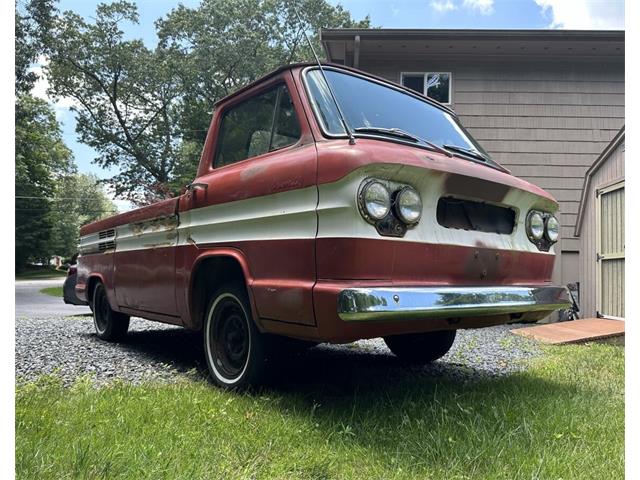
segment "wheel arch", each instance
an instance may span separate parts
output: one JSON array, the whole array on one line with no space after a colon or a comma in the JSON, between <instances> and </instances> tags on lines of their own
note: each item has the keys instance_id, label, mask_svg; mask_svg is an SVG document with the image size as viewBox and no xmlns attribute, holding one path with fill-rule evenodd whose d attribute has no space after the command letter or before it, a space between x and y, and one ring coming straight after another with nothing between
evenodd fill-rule
<instances>
[{"instance_id":1,"label":"wheel arch","mask_svg":"<svg viewBox=\"0 0 640 480\"><path fill-rule=\"evenodd\" d=\"M101 274L93 273L88 276L86 284L87 286L85 295L88 303L91 305L93 301L93 296L96 284L101 282L107 288L104 278ZM107 293L107 299L109 296Z\"/></svg>"},{"instance_id":2,"label":"wheel arch","mask_svg":"<svg viewBox=\"0 0 640 480\"><path fill-rule=\"evenodd\" d=\"M198 330L202 328L204 316L210 294L225 283L236 283L244 286L249 299L252 318L258 329L262 330L259 322L251 287L252 279L248 263L242 252L232 249L225 249L217 251L209 251L197 257L192 267L188 285L188 303L190 322L189 328Z\"/></svg>"}]
</instances>

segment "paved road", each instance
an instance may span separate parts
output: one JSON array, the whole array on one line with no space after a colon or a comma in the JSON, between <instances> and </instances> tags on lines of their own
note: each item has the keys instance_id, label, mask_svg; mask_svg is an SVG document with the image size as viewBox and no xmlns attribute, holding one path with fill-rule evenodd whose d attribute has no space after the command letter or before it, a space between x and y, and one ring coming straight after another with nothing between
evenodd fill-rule
<instances>
[{"instance_id":1,"label":"paved road","mask_svg":"<svg viewBox=\"0 0 640 480\"><path fill-rule=\"evenodd\" d=\"M64 282L64 278L57 278L48 280L16 280L15 285L15 318L28 317L32 318L37 317L64 316L72 315L89 314L91 310L85 306L66 305L61 298L47 295L40 293L40 289L51 287L62 286Z\"/></svg>"}]
</instances>

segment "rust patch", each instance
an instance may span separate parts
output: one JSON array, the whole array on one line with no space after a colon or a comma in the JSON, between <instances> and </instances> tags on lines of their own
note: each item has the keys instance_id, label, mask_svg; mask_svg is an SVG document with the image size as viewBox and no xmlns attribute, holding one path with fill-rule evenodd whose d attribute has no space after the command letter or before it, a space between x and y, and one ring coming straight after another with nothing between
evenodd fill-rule
<instances>
[{"instance_id":1,"label":"rust patch","mask_svg":"<svg viewBox=\"0 0 640 480\"><path fill-rule=\"evenodd\" d=\"M131 230L134 236L140 236L146 233L152 233L164 230L175 230L178 225L178 217L175 215L167 215L158 217L148 220L131 224Z\"/></svg>"},{"instance_id":2,"label":"rust patch","mask_svg":"<svg viewBox=\"0 0 640 480\"><path fill-rule=\"evenodd\" d=\"M510 190L509 186L503 184L491 182L484 180L462 175L450 175L446 178L444 186L446 193L456 195L481 199L498 203L502 202Z\"/></svg>"},{"instance_id":3,"label":"rust patch","mask_svg":"<svg viewBox=\"0 0 640 480\"><path fill-rule=\"evenodd\" d=\"M164 242L154 243L144 244L143 246L146 248L156 248L173 246L174 244L175 243L170 241L168 242Z\"/></svg>"},{"instance_id":4,"label":"rust patch","mask_svg":"<svg viewBox=\"0 0 640 480\"><path fill-rule=\"evenodd\" d=\"M246 168L241 171L240 175L240 179L244 181L249 180L265 171L267 169L267 165L263 164L256 164Z\"/></svg>"}]
</instances>

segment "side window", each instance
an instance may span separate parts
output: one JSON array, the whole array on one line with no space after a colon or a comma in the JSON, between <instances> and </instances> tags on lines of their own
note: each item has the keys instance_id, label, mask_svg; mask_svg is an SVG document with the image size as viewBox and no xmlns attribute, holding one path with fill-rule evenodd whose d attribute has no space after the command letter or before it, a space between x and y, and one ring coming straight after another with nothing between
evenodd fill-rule
<instances>
[{"instance_id":1,"label":"side window","mask_svg":"<svg viewBox=\"0 0 640 480\"><path fill-rule=\"evenodd\" d=\"M301 134L300 127L290 95L286 87L284 85L280 90L280 96L274 124L274 127L270 150L274 150L288 146L297 142Z\"/></svg>"},{"instance_id":2,"label":"side window","mask_svg":"<svg viewBox=\"0 0 640 480\"><path fill-rule=\"evenodd\" d=\"M287 87L283 85L258 95L225 112L222 119L218 137L218 146L214 161L214 167L219 167L230 164L294 144L300 137L300 128Z\"/></svg>"}]
</instances>

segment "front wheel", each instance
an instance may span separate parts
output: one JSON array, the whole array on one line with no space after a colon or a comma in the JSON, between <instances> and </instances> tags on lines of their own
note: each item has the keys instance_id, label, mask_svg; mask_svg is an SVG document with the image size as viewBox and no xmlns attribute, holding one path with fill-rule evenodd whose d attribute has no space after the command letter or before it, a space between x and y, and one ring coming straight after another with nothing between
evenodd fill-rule
<instances>
[{"instance_id":1,"label":"front wheel","mask_svg":"<svg viewBox=\"0 0 640 480\"><path fill-rule=\"evenodd\" d=\"M424 364L429 363L438 359L445 355L450 349L455 339L456 334L456 330L447 330L416 334L411 334L397 335L384 337L384 340L389 349L401 360L416 364Z\"/></svg>"},{"instance_id":2,"label":"front wheel","mask_svg":"<svg viewBox=\"0 0 640 480\"><path fill-rule=\"evenodd\" d=\"M120 339L125 336L129 328L130 318L129 316L115 311L111 309L106 293L106 289L102 283L98 283L95 287L92 299L92 309L95 329L98 337L104 340L111 341L115 341Z\"/></svg>"},{"instance_id":3,"label":"front wheel","mask_svg":"<svg viewBox=\"0 0 640 480\"><path fill-rule=\"evenodd\" d=\"M265 368L266 352L265 337L257 329L252 319L248 299L244 288L237 286L227 286L220 289L212 295L206 313L203 330L205 355L209 371L214 382L219 386L229 389L243 389L260 383Z\"/></svg>"}]
</instances>

